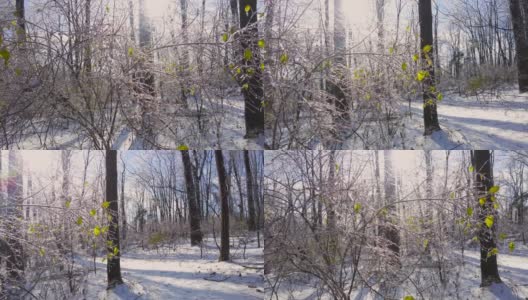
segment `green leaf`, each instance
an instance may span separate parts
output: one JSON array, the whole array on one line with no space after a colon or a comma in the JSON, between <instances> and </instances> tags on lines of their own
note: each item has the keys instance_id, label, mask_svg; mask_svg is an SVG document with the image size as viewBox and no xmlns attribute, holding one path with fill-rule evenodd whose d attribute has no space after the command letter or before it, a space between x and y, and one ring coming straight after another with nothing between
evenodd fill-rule
<instances>
[{"instance_id":1,"label":"green leaf","mask_svg":"<svg viewBox=\"0 0 528 300\"><path fill-rule=\"evenodd\" d=\"M116 247L114 247L113 249L113 253L116 257L118 255L119 251L120 250Z\"/></svg>"},{"instance_id":2,"label":"green leaf","mask_svg":"<svg viewBox=\"0 0 528 300\"><path fill-rule=\"evenodd\" d=\"M419 57L419 56L420 55L416 54L412 56L413 61L416 62L418 61Z\"/></svg>"},{"instance_id":3,"label":"green leaf","mask_svg":"<svg viewBox=\"0 0 528 300\"><path fill-rule=\"evenodd\" d=\"M467 214L470 218L473 214L473 208L472 207L468 207L467 210Z\"/></svg>"},{"instance_id":4,"label":"green leaf","mask_svg":"<svg viewBox=\"0 0 528 300\"><path fill-rule=\"evenodd\" d=\"M264 40L262 39L261 38L258 42L258 47L262 49L264 48L266 44Z\"/></svg>"},{"instance_id":5,"label":"green leaf","mask_svg":"<svg viewBox=\"0 0 528 300\"><path fill-rule=\"evenodd\" d=\"M104 201L102 204L102 208L107 209L109 207L110 203L109 201Z\"/></svg>"},{"instance_id":6,"label":"green leaf","mask_svg":"<svg viewBox=\"0 0 528 300\"><path fill-rule=\"evenodd\" d=\"M249 85L250 84L246 83L242 85L242 89L247 90L249 89Z\"/></svg>"},{"instance_id":7,"label":"green leaf","mask_svg":"<svg viewBox=\"0 0 528 300\"><path fill-rule=\"evenodd\" d=\"M101 233L105 234L108 230L109 228L109 226L105 226L101 228Z\"/></svg>"},{"instance_id":8,"label":"green leaf","mask_svg":"<svg viewBox=\"0 0 528 300\"><path fill-rule=\"evenodd\" d=\"M244 9L247 15L251 10L251 7L248 3L248 5L246 5Z\"/></svg>"},{"instance_id":9,"label":"green leaf","mask_svg":"<svg viewBox=\"0 0 528 300\"><path fill-rule=\"evenodd\" d=\"M489 189L489 193L494 194L498 192L500 188L499 186L493 186Z\"/></svg>"},{"instance_id":10,"label":"green leaf","mask_svg":"<svg viewBox=\"0 0 528 300\"><path fill-rule=\"evenodd\" d=\"M429 72L427 71L422 70L417 73L416 80L420 82L424 80L425 78L429 76Z\"/></svg>"},{"instance_id":11,"label":"green leaf","mask_svg":"<svg viewBox=\"0 0 528 300\"><path fill-rule=\"evenodd\" d=\"M82 217L78 217L77 222L76 220L76 224L80 226L81 224L82 226L83 221Z\"/></svg>"},{"instance_id":12,"label":"green leaf","mask_svg":"<svg viewBox=\"0 0 528 300\"><path fill-rule=\"evenodd\" d=\"M244 52L244 58L246 61L250 61L252 59L253 55L252 51L250 50L252 49L246 48Z\"/></svg>"},{"instance_id":13,"label":"green leaf","mask_svg":"<svg viewBox=\"0 0 528 300\"><path fill-rule=\"evenodd\" d=\"M181 151L185 150L189 150L189 147L185 145L181 145L177 147L177 150Z\"/></svg>"},{"instance_id":14,"label":"green leaf","mask_svg":"<svg viewBox=\"0 0 528 300\"><path fill-rule=\"evenodd\" d=\"M68 208L70 208L71 204L71 201L66 201L65 203L65 207Z\"/></svg>"},{"instance_id":15,"label":"green leaf","mask_svg":"<svg viewBox=\"0 0 528 300\"><path fill-rule=\"evenodd\" d=\"M485 223L488 228L491 228L493 226L494 222L494 217L490 215L485 218Z\"/></svg>"},{"instance_id":16,"label":"green leaf","mask_svg":"<svg viewBox=\"0 0 528 300\"><path fill-rule=\"evenodd\" d=\"M424 53L428 53L431 52L432 48L432 45L426 45L425 47L424 45L423 51Z\"/></svg>"},{"instance_id":17,"label":"green leaf","mask_svg":"<svg viewBox=\"0 0 528 300\"><path fill-rule=\"evenodd\" d=\"M44 248L40 248L39 250L39 254L42 258L45 254L45 249Z\"/></svg>"},{"instance_id":18,"label":"green leaf","mask_svg":"<svg viewBox=\"0 0 528 300\"><path fill-rule=\"evenodd\" d=\"M405 63L402 63L402 67L401 65L403 71L406 71L408 67L407 63L403 62Z\"/></svg>"},{"instance_id":19,"label":"green leaf","mask_svg":"<svg viewBox=\"0 0 528 300\"><path fill-rule=\"evenodd\" d=\"M484 197L479 199L479 204L482 206L484 206L486 202L487 199Z\"/></svg>"},{"instance_id":20,"label":"green leaf","mask_svg":"<svg viewBox=\"0 0 528 300\"><path fill-rule=\"evenodd\" d=\"M354 206L354 211L356 214L359 213L362 207L361 203L356 203Z\"/></svg>"},{"instance_id":21,"label":"green leaf","mask_svg":"<svg viewBox=\"0 0 528 300\"><path fill-rule=\"evenodd\" d=\"M487 257L490 257L498 254L499 252L497 248L493 248L488 252Z\"/></svg>"},{"instance_id":22,"label":"green leaf","mask_svg":"<svg viewBox=\"0 0 528 300\"><path fill-rule=\"evenodd\" d=\"M263 72L265 69L265 64L262 62L261 61L260 68Z\"/></svg>"},{"instance_id":23,"label":"green leaf","mask_svg":"<svg viewBox=\"0 0 528 300\"><path fill-rule=\"evenodd\" d=\"M286 64L288 62L289 58L287 54L285 53L283 53L280 57L280 61L282 64Z\"/></svg>"},{"instance_id":24,"label":"green leaf","mask_svg":"<svg viewBox=\"0 0 528 300\"><path fill-rule=\"evenodd\" d=\"M132 57L134 54L134 48L133 47L129 47L128 50L128 56Z\"/></svg>"},{"instance_id":25,"label":"green leaf","mask_svg":"<svg viewBox=\"0 0 528 300\"><path fill-rule=\"evenodd\" d=\"M229 38L228 34L226 33L225 32L222 36L222 40L223 42L227 42Z\"/></svg>"},{"instance_id":26,"label":"green leaf","mask_svg":"<svg viewBox=\"0 0 528 300\"><path fill-rule=\"evenodd\" d=\"M474 172L474 167L473 166L469 166L468 170L469 170L470 173Z\"/></svg>"},{"instance_id":27,"label":"green leaf","mask_svg":"<svg viewBox=\"0 0 528 300\"><path fill-rule=\"evenodd\" d=\"M0 48L0 58L1 56L4 60L5 66L7 66L10 58L10 53L6 48L2 48L1 50Z\"/></svg>"},{"instance_id":28,"label":"green leaf","mask_svg":"<svg viewBox=\"0 0 528 300\"><path fill-rule=\"evenodd\" d=\"M22 70L20 68L16 68L15 70L15 74L16 76L20 76L22 74Z\"/></svg>"},{"instance_id":29,"label":"green leaf","mask_svg":"<svg viewBox=\"0 0 528 300\"><path fill-rule=\"evenodd\" d=\"M96 210L95 209L91 209L90 212L89 212L92 217L95 217L96 213Z\"/></svg>"},{"instance_id":30,"label":"green leaf","mask_svg":"<svg viewBox=\"0 0 528 300\"><path fill-rule=\"evenodd\" d=\"M414 300L416 299L412 296L408 295L404 297L403 300Z\"/></svg>"},{"instance_id":31,"label":"green leaf","mask_svg":"<svg viewBox=\"0 0 528 300\"><path fill-rule=\"evenodd\" d=\"M442 93L438 93L437 95L437 99L438 101L442 101L443 99L443 94Z\"/></svg>"},{"instance_id":32,"label":"green leaf","mask_svg":"<svg viewBox=\"0 0 528 300\"><path fill-rule=\"evenodd\" d=\"M99 226L97 226L93 229L93 233L95 237L99 236L101 234L101 230Z\"/></svg>"},{"instance_id":33,"label":"green leaf","mask_svg":"<svg viewBox=\"0 0 528 300\"><path fill-rule=\"evenodd\" d=\"M511 253L512 252L513 252L515 248L515 244L514 242L510 242L508 246Z\"/></svg>"}]
</instances>

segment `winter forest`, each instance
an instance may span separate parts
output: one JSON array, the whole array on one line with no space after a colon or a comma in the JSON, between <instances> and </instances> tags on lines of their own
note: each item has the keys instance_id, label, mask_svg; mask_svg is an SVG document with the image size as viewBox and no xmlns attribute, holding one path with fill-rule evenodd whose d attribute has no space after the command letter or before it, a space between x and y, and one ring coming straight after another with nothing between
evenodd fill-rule
<instances>
[{"instance_id":1,"label":"winter forest","mask_svg":"<svg viewBox=\"0 0 528 300\"><path fill-rule=\"evenodd\" d=\"M0 300L162 300L268 299L273 300L390 300L441 299L528 300L528 0L0 0Z\"/></svg>"},{"instance_id":2,"label":"winter forest","mask_svg":"<svg viewBox=\"0 0 528 300\"><path fill-rule=\"evenodd\" d=\"M474 151L274 151L265 153L265 186L266 246L264 251L267 294L268 299L524 299L528 296L528 228L526 224L526 170L528 163L528 152L478 150Z\"/></svg>"},{"instance_id":3,"label":"winter forest","mask_svg":"<svg viewBox=\"0 0 528 300\"><path fill-rule=\"evenodd\" d=\"M1 181L0 257L0 299L262 299L263 291L263 188L263 151L258 151L99 151L1 151ZM107 287L116 287L110 292L106 291Z\"/></svg>"}]
</instances>

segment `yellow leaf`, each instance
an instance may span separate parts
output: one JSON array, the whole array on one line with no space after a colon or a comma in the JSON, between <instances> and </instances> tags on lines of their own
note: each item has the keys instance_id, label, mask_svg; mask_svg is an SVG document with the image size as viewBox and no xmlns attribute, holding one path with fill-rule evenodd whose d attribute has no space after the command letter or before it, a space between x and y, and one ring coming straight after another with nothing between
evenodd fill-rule
<instances>
[{"instance_id":1,"label":"yellow leaf","mask_svg":"<svg viewBox=\"0 0 528 300\"><path fill-rule=\"evenodd\" d=\"M179 151L185 150L189 150L189 147L185 145L179 145L181 146L177 147L177 150L181 150Z\"/></svg>"},{"instance_id":2,"label":"yellow leaf","mask_svg":"<svg viewBox=\"0 0 528 300\"><path fill-rule=\"evenodd\" d=\"M479 200L479 204L482 206L484 206L486 202L486 198L484 197L485 198L480 198Z\"/></svg>"},{"instance_id":3,"label":"yellow leaf","mask_svg":"<svg viewBox=\"0 0 528 300\"><path fill-rule=\"evenodd\" d=\"M262 49L265 47L265 41L261 39L261 40L258 41L258 47Z\"/></svg>"},{"instance_id":4,"label":"yellow leaf","mask_svg":"<svg viewBox=\"0 0 528 300\"><path fill-rule=\"evenodd\" d=\"M488 228L491 228L493 226L494 222L494 217L490 215L485 218L485 223Z\"/></svg>"},{"instance_id":5,"label":"yellow leaf","mask_svg":"<svg viewBox=\"0 0 528 300\"><path fill-rule=\"evenodd\" d=\"M95 217L96 213L96 210L95 209L91 209L90 212L89 212L92 217Z\"/></svg>"},{"instance_id":6,"label":"yellow leaf","mask_svg":"<svg viewBox=\"0 0 528 300\"><path fill-rule=\"evenodd\" d=\"M247 15L251 10L251 7L248 3L248 5L246 5L244 9Z\"/></svg>"},{"instance_id":7,"label":"yellow leaf","mask_svg":"<svg viewBox=\"0 0 528 300\"><path fill-rule=\"evenodd\" d=\"M68 208L70 208L71 202L72 201L66 201L65 203L65 207Z\"/></svg>"},{"instance_id":8,"label":"yellow leaf","mask_svg":"<svg viewBox=\"0 0 528 300\"><path fill-rule=\"evenodd\" d=\"M82 217L78 217L77 222L76 220L76 224L80 226L81 224L82 226L83 221Z\"/></svg>"},{"instance_id":9,"label":"yellow leaf","mask_svg":"<svg viewBox=\"0 0 528 300\"><path fill-rule=\"evenodd\" d=\"M45 249L44 248L40 248L39 250L39 254L42 258L45 254Z\"/></svg>"},{"instance_id":10,"label":"yellow leaf","mask_svg":"<svg viewBox=\"0 0 528 300\"><path fill-rule=\"evenodd\" d=\"M474 172L474 167L473 166L469 166L469 169L468 167L469 172Z\"/></svg>"},{"instance_id":11,"label":"yellow leaf","mask_svg":"<svg viewBox=\"0 0 528 300\"><path fill-rule=\"evenodd\" d=\"M419 56L420 55L416 54L415 55L414 54L412 58L414 62L417 62L419 58Z\"/></svg>"},{"instance_id":12,"label":"yellow leaf","mask_svg":"<svg viewBox=\"0 0 528 300\"><path fill-rule=\"evenodd\" d=\"M428 53L431 52L432 48L432 45L426 45L425 47L424 45L423 51L424 53Z\"/></svg>"},{"instance_id":13,"label":"yellow leaf","mask_svg":"<svg viewBox=\"0 0 528 300\"><path fill-rule=\"evenodd\" d=\"M355 213L359 213L361 209L362 205L360 203L356 203L354 206L354 211Z\"/></svg>"},{"instance_id":14,"label":"yellow leaf","mask_svg":"<svg viewBox=\"0 0 528 300\"><path fill-rule=\"evenodd\" d=\"M100 235L101 231L100 227L98 226L96 226L93 230L94 237L95 235L96 237Z\"/></svg>"},{"instance_id":15,"label":"yellow leaf","mask_svg":"<svg viewBox=\"0 0 528 300\"><path fill-rule=\"evenodd\" d=\"M500 188L499 186L493 186L489 189L489 193L493 194L498 192Z\"/></svg>"},{"instance_id":16,"label":"yellow leaf","mask_svg":"<svg viewBox=\"0 0 528 300\"><path fill-rule=\"evenodd\" d=\"M229 37L227 33L224 33L222 36L222 40L223 42L227 42Z\"/></svg>"},{"instance_id":17,"label":"yellow leaf","mask_svg":"<svg viewBox=\"0 0 528 300\"><path fill-rule=\"evenodd\" d=\"M102 208L107 209L109 207L110 203L109 201L104 201L102 204Z\"/></svg>"},{"instance_id":18,"label":"yellow leaf","mask_svg":"<svg viewBox=\"0 0 528 300\"><path fill-rule=\"evenodd\" d=\"M113 250L113 254L117 256L118 252L119 254L119 249L116 247L114 247Z\"/></svg>"},{"instance_id":19,"label":"yellow leaf","mask_svg":"<svg viewBox=\"0 0 528 300\"><path fill-rule=\"evenodd\" d=\"M421 82L422 81L427 77L429 76L429 72L427 71L422 70L417 73L416 80Z\"/></svg>"},{"instance_id":20,"label":"yellow leaf","mask_svg":"<svg viewBox=\"0 0 528 300\"><path fill-rule=\"evenodd\" d=\"M404 62L403 64L402 62L402 70L405 71L406 71L408 67L407 65L408 64Z\"/></svg>"}]
</instances>

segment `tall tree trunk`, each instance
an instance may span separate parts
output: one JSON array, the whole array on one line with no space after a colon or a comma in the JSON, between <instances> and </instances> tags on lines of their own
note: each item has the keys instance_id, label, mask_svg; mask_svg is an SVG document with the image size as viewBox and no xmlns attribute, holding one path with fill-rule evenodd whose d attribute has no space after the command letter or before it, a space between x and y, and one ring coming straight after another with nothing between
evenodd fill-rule
<instances>
[{"instance_id":1,"label":"tall tree trunk","mask_svg":"<svg viewBox=\"0 0 528 300\"><path fill-rule=\"evenodd\" d=\"M393 169L391 155L391 151L385 150L384 153L384 178L385 182L384 186L385 194L385 209L386 207L385 219L383 225L384 236L388 243L388 247L393 253L396 264L399 264L400 248L400 240L399 231L397 227L398 225L396 206L393 204L396 196L396 184Z\"/></svg>"},{"instance_id":2,"label":"tall tree trunk","mask_svg":"<svg viewBox=\"0 0 528 300\"><path fill-rule=\"evenodd\" d=\"M246 190L247 198L248 206L247 204L248 210L249 215L247 224L249 231L254 231L257 229L256 218L255 205L254 201L253 192L254 187L250 159L248 150L244 150L244 158L246 173Z\"/></svg>"},{"instance_id":3,"label":"tall tree trunk","mask_svg":"<svg viewBox=\"0 0 528 300\"><path fill-rule=\"evenodd\" d=\"M344 82L347 70L346 61L346 33L343 0L334 0L334 34L333 38L334 44L334 65L333 79L327 82L327 88L329 93L333 95L335 102L336 114L334 117L334 125L337 128L342 128L348 126L348 122L350 121L349 104L344 91ZM341 130L339 130L333 134L337 135Z\"/></svg>"},{"instance_id":4,"label":"tall tree trunk","mask_svg":"<svg viewBox=\"0 0 528 300\"><path fill-rule=\"evenodd\" d=\"M189 44L188 43L188 7L187 0L180 0L181 27L182 40L184 44ZM188 71L190 63L189 53L188 49L186 45L183 45L182 50L181 63L183 71L181 75L185 78L188 74ZM181 98L182 104L187 108L188 106L186 89L189 88L183 85L181 87Z\"/></svg>"},{"instance_id":5,"label":"tall tree trunk","mask_svg":"<svg viewBox=\"0 0 528 300\"><path fill-rule=\"evenodd\" d=\"M139 133L141 141L141 149L148 150L153 149L156 139L152 126L153 120L151 116L154 108L155 96L155 81L154 74L147 69L146 66L140 66L140 70L136 74L139 79L139 84L136 90L140 96L139 105L141 116L140 132ZM145 0L139 0L139 44L142 49L148 51L151 46L152 35L150 22L145 14ZM148 62L153 58L147 57Z\"/></svg>"},{"instance_id":6,"label":"tall tree trunk","mask_svg":"<svg viewBox=\"0 0 528 300\"><path fill-rule=\"evenodd\" d=\"M433 192L433 169L432 152L429 150L424 150L424 154L426 169L426 198L428 202L432 202ZM432 207L427 207L424 216L424 231L427 236L433 235L432 228L432 222L433 224L432 215ZM430 245L428 242L425 250L427 254L430 254Z\"/></svg>"},{"instance_id":7,"label":"tall tree trunk","mask_svg":"<svg viewBox=\"0 0 528 300\"><path fill-rule=\"evenodd\" d=\"M107 236L107 247L108 255L107 270L108 288L112 288L123 283L121 275L120 261L120 257L119 222L118 199L118 184L117 161L117 150L106 150L105 160L106 168L106 199L109 203L107 214L112 217L109 220L109 228Z\"/></svg>"},{"instance_id":8,"label":"tall tree trunk","mask_svg":"<svg viewBox=\"0 0 528 300\"><path fill-rule=\"evenodd\" d=\"M257 0L239 0L239 7L240 25L241 31L239 39L243 53L242 65L247 76L239 77L239 82L241 86L245 101L245 121L246 131L245 138L255 138L264 135L264 112L263 108L264 94L262 76L262 71L260 65L260 53L258 45L259 35L257 21ZM246 13L246 7L250 8ZM253 72L247 72L250 68ZM246 57L246 53L251 54Z\"/></svg>"},{"instance_id":9,"label":"tall tree trunk","mask_svg":"<svg viewBox=\"0 0 528 300\"><path fill-rule=\"evenodd\" d=\"M528 92L528 21L528 12L525 12L523 20L522 8L528 9L528 4L523 0L523 8L520 3L521 0L510 0L510 9L512 21L514 37L515 39L515 46L517 62L519 90L521 93Z\"/></svg>"},{"instance_id":10,"label":"tall tree trunk","mask_svg":"<svg viewBox=\"0 0 528 300\"><path fill-rule=\"evenodd\" d=\"M16 32L18 41L22 46L25 42L26 40L26 30L25 13L25 9L24 0L16 0L16 15L18 28Z\"/></svg>"},{"instance_id":11,"label":"tall tree trunk","mask_svg":"<svg viewBox=\"0 0 528 300\"><path fill-rule=\"evenodd\" d=\"M495 237L497 218L497 214L494 208L495 195L489 190L494 186L493 171L493 164L491 152L488 150L475 150L473 152L476 175L476 189L477 199L485 198L485 205L478 205L479 209L478 217L480 222L479 239L481 251L480 263L481 273L481 287L489 286L493 283L500 283L501 281L498 270L497 261L497 254L493 252L497 247ZM491 226L485 222L491 220Z\"/></svg>"},{"instance_id":12,"label":"tall tree trunk","mask_svg":"<svg viewBox=\"0 0 528 300\"><path fill-rule=\"evenodd\" d=\"M125 197L125 186L126 168L124 160L122 165L123 169L121 175L121 183L120 208L121 214L120 212L121 221L122 241L125 241L127 234L127 220L126 216Z\"/></svg>"},{"instance_id":13,"label":"tall tree trunk","mask_svg":"<svg viewBox=\"0 0 528 300\"><path fill-rule=\"evenodd\" d=\"M91 19L91 0L85 0L85 8L84 41L85 45L84 50L84 66L85 72L90 73L92 69L92 65L91 60L92 62L91 45L90 29Z\"/></svg>"},{"instance_id":14,"label":"tall tree trunk","mask_svg":"<svg viewBox=\"0 0 528 300\"><path fill-rule=\"evenodd\" d=\"M184 174L185 178L190 221L190 226L191 246L201 245L203 237L200 226L200 216L195 197L196 193L194 189L195 189L195 185L193 180L191 160L188 150L182 150L181 153L182 160L184 167Z\"/></svg>"},{"instance_id":15,"label":"tall tree trunk","mask_svg":"<svg viewBox=\"0 0 528 300\"><path fill-rule=\"evenodd\" d=\"M215 156L220 188L221 206L221 245L219 261L229 261L229 216L228 191L226 174L223 155L221 150L215 150Z\"/></svg>"},{"instance_id":16,"label":"tall tree trunk","mask_svg":"<svg viewBox=\"0 0 528 300\"><path fill-rule=\"evenodd\" d=\"M419 0L420 41L421 39L420 50L422 59L421 63L423 71L429 72L428 74L423 80L422 89L423 87L424 117L424 135L430 135L434 132L440 130L437 111L437 104L436 93L432 92L436 89L435 84L433 46L433 25L431 0ZM428 52L423 50L427 48L431 49Z\"/></svg>"}]
</instances>

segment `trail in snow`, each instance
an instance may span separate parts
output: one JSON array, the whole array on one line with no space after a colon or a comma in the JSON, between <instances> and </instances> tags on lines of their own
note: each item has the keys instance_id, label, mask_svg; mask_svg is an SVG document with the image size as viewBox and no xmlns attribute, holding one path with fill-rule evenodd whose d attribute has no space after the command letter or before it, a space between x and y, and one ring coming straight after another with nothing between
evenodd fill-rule
<instances>
[{"instance_id":1,"label":"trail in snow","mask_svg":"<svg viewBox=\"0 0 528 300\"><path fill-rule=\"evenodd\" d=\"M263 299L263 280L261 267L263 266L263 255L262 248L257 248L254 239L247 247L244 260L242 248L235 248L231 250L232 262L218 262L218 250L210 238L203 250L203 258L200 258L200 248L180 244L175 252L166 249L160 253L155 250L142 251L138 249L130 253L125 253L121 259L121 265L122 275L129 288L106 292L106 264L98 263L98 268L102 269L96 275L91 272L86 286L85 299L183 299L234 299Z\"/></svg>"},{"instance_id":2,"label":"trail in snow","mask_svg":"<svg viewBox=\"0 0 528 300\"><path fill-rule=\"evenodd\" d=\"M528 94L520 95L512 90L501 95L501 99L486 100L478 100L474 97L468 98L453 96L447 97L438 107L439 123L449 138L444 140L433 139L428 141L421 136L423 132L423 107L420 101L411 102L410 112L413 114L407 136L412 140L416 140L416 145L409 145L415 149L451 149L455 147L459 149L492 149L515 150L528 149ZM403 110L409 111L408 102Z\"/></svg>"}]
</instances>

